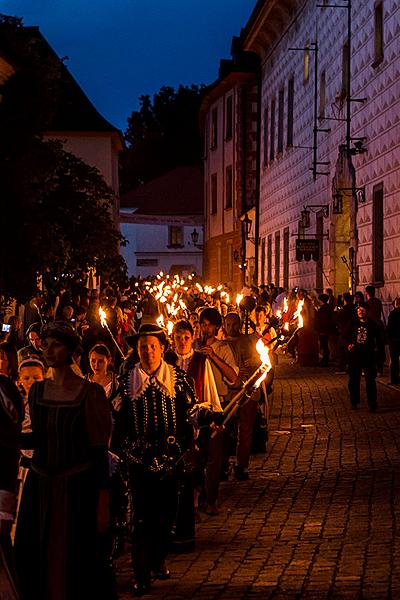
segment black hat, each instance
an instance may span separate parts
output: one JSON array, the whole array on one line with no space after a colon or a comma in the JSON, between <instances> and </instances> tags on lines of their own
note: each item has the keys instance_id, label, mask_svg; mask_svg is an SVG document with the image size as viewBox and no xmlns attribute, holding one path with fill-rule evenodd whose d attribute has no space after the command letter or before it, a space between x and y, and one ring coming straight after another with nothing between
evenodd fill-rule
<instances>
[{"instance_id":1,"label":"black hat","mask_svg":"<svg viewBox=\"0 0 400 600\"><path fill-rule=\"evenodd\" d=\"M160 342L164 347L165 350L168 346L168 342L166 334L164 329L158 325L149 323L141 325L138 331L135 335L129 336L126 337L126 341L131 348L136 348L138 341L140 337L149 336L153 336L158 338Z\"/></svg>"}]
</instances>

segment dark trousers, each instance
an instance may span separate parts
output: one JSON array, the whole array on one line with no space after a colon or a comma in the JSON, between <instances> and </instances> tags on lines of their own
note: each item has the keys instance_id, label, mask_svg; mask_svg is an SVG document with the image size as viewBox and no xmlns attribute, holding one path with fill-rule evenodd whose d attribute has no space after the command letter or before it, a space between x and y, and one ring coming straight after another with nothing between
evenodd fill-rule
<instances>
[{"instance_id":1,"label":"dark trousers","mask_svg":"<svg viewBox=\"0 0 400 600\"><path fill-rule=\"evenodd\" d=\"M207 444L207 456L205 470L205 492L207 503L211 505L217 501L221 476L223 439L223 432L219 431L213 439L210 435Z\"/></svg>"},{"instance_id":2,"label":"dark trousers","mask_svg":"<svg viewBox=\"0 0 400 600\"><path fill-rule=\"evenodd\" d=\"M168 553L172 528L177 509L178 485L176 479L171 476L164 479L155 474L147 473L140 469L131 466L129 480L132 497L132 563L135 579L141 582L149 583L152 570L157 571L159 570Z\"/></svg>"},{"instance_id":3,"label":"dark trousers","mask_svg":"<svg viewBox=\"0 0 400 600\"><path fill-rule=\"evenodd\" d=\"M338 369L340 371L345 371L347 367L349 358L349 353L348 349L349 341L343 337L339 335L338 346L338 362L339 360Z\"/></svg>"},{"instance_id":4,"label":"dark trousers","mask_svg":"<svg viewBox=\"0 0 400 600\"><path fill-rule=\"evenodd\" d=\"M389 344L390 358L390 375L391 383L395 384L399 383L399 369L400 347L400 342L392 342Z\"/></svg>"},{"instance_id":5,"label":"dark trousers","mask_svg":"<svg viewBox=\"0 0 400 600\"><path fill-rule=\"evenodd\" d=\"M328 366L330 356L329 345L329 335L321 334L319 336L320 353L322 354L321 365Z\"/></svg>"},{"instance_id":6,"label":"dark trousers","mask_svg":"<svg viewBox=\"0 0 400 600\"><path fill-rule=\"evenodd\" d=\"M182 476L179 482L178 501L177 512L175 521L174 538L175 549L179 549L180 545L184 546L185 544L194 543L195 537L195 521L194 498L194 478L193 474Z\"/></svg>"},{"instance_id":7,"label":"dark trousers","mask_svg":"<svg viewBox=\"0 0 400 600\"><path fill-rule=\"evenodd\" d=\"M238 431L237 438L237 443L236 456L237 464L246 469L248 468L252 442L254 426L258 410L258 400L250 399L239 409Z\"/></svg>"},{"instance_id":8,"label":"dark trousers","mask_svg":"<svg viewBox=\"0 0 400 600\"><path fill-rule=\"evenodd\" d=\"M366 392L369 408L376 408L377 402L376 373L376 369L375 364L350 363L349 366L349 377L348 386L351 404L356 407L360 402L360 390L362 370L364 372L366 387Z\"/></svg>"}]
</instances>

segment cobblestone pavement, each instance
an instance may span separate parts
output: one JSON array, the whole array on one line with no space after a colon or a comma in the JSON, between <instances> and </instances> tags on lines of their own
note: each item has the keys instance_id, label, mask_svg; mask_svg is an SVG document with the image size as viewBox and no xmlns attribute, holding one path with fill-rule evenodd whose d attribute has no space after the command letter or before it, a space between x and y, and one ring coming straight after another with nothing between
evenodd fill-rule
<instances>
[{"instance_id":1,"label":"cobblestone pavement","mask_svg":"<svg viewBox=\"0 0 400 600\"><path fill-rule=\"evenodd\" d=\"M302 368L290 365L283 358L277 372L269 423L268 453L252 457L249 482L228 481L221 486L220 515L211 517L202 514L202 521L198 526L196 551L172 557L167 561L173 575L169 581L158 582L153 586L151 597L158 600L211 600L323 598L400 599L400 390L379 383L378 392L379 412L375 414L369 413L364 395L359 411L352 411L348 402L346 376L335 375L332 369ZM118 564L121 599L130 598L131 572L126 555Z\"/></svg>"}]
</instances>

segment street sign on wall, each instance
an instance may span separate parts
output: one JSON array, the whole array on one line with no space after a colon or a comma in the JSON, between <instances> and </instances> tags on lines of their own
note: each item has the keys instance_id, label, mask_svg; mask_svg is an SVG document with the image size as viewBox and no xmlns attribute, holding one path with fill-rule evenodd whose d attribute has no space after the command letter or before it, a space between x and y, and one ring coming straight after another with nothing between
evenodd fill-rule
<instances>
[{"instance_id":1,"label":"street sign on wall","mask_svg":"<svg viewBox=\"0 0 400 600\"><path fill-rule=\"evenodd\" d=\"M305 260L309 262L312 258L314 261L318 261L320 256L320 240L316 238L310 238L306 239L296 239L296 260L299 261Z\"/></svg>"}]
</instances>

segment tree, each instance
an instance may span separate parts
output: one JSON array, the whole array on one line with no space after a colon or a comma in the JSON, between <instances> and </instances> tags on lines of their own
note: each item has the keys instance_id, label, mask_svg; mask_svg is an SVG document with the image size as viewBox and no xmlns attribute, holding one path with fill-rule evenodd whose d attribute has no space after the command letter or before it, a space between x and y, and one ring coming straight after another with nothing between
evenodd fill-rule
<instances>
[{"instance_id":1,"label":"tree","mask_svg":"<svg viewBox=\"0 0 400 600\"><path fill-rule=\"evenodd\" d=\"M23 301L34 292L38 275L50 271L56 278L61 271L80 273L92 266L111 272L122 278L126 275L126 266L118 251L118 244L123 238L115 228L111 216L113 193L97 170L63 149L61 142L43 139L42 133L49 125L57 105L57 85L60 75L60 64L51 57L42 57L18 19L2 18L0 22L0 49L6 47L5 56L11 55L17 69L1 87L0 118L0 190L2 221L2 234L0 238L0 291L2 295Z\"/></svg>"},{"instance_id":2,"label":"tree","mask_svg":"<svg viewBox=\"0 0 400 600\"><path fill-rule=\"evenodd\" d=\"M164 86L151 100L149 95L143 95L139 97L140 107L138 111L133 111L128 120L128 126L125 137L128 148L122 155L121 164L121 180L124 192L134 188L149 180L154 178L179 165L200 164L202 155L202 143L199 126L199 110L205 87L201 85L185 86L181 85L176 92L172 87Z\"/></svg>"}]
</instances>

